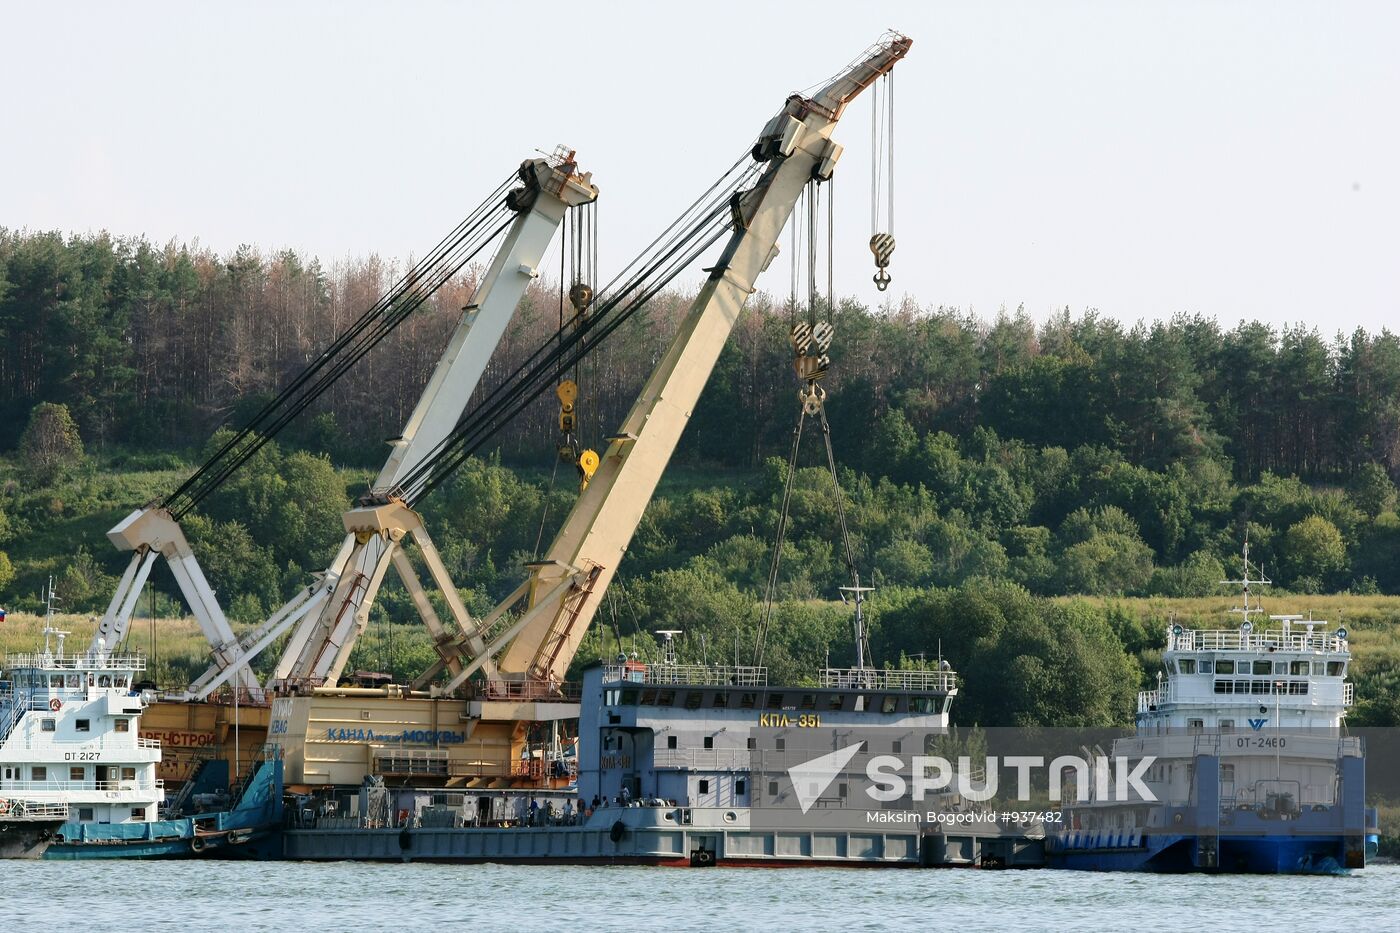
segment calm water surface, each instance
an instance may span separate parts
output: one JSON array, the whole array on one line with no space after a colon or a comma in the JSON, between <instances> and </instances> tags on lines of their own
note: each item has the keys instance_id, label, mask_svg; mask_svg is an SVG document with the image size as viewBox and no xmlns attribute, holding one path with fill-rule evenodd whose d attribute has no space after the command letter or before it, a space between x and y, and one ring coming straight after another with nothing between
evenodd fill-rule
<instances>
[{"instance_id":1,"label":"calm water surface","mask_svg":"<svg viewBox=\"0 0 1400 933\"><path fill-rule=\"evenodd\" d=\"M6 929L320 931L363 929L416 930L760 930L827 929L845 931L898 929L973 930L1375 930L1400 928L1400 866L1376 866L1346 877L1159 876L1038 871L815 869L684 869L211 862L6 862L0 894L0 915Z\"/></svg>"}]
</instances>

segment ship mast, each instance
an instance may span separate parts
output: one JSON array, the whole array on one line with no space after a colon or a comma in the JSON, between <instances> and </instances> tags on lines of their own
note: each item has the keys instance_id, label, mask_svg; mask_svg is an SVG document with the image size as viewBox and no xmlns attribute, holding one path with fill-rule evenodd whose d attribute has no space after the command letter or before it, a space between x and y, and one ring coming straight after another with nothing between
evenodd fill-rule
<instances>
[{"instance_id":1,"label":"ship mast","mask_svg":"<svg viewBox=\"0 0 1400 933\"><path fill-rule=\"evenodd\" d=\"M1252 630L1251 613L1260 613L1264 611L1257 599L1251 605L1251 584L1271 585L1272 581L1265 575L1261 565L1258 577L1250 580L1249 541L1246 535L1242 552L1242 575L1240 579L1221 581L1221 585L1236 585L1241 587L1243 606L1232 607L1229 611L1242 616L1241 633L1247 636Z\"/></svg>"}]
</instances>

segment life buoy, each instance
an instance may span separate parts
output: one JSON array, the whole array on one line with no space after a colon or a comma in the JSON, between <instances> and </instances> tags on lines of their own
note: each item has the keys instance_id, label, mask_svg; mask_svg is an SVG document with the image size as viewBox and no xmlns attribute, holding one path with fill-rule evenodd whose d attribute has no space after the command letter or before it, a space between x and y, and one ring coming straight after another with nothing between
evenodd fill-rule
<instances>
[{"instance_id":1,"label":"life buoy","mask_svg":"<svg viewBox=\"0 0 1400 933\"><path fill-rule=\"evenodd\" d=\"M203 851L207 845L206 839L196 836L191 839L190 846L191 851L197 853Z\"/></svg>"},{"instance_id":2,"label":"life buoy","mask_svg":"<svg viewBox=\"0 0 1400 933\"><path fill-rule=\"evenodd\" d=\"M0 817L8 813L10 809L10 803L7 799L0 798Z\"/></svg>"},{"instance_id":3,"label":"life buoy","mask_svg":"<svg viewBox=\"0 0 1400 933\"><path fill-rule=\"evenodd\" d=\"M49 709L56 712L60 710L62 706L62 699L55 697L49 700Z\"/></svg>"}]
</instances>

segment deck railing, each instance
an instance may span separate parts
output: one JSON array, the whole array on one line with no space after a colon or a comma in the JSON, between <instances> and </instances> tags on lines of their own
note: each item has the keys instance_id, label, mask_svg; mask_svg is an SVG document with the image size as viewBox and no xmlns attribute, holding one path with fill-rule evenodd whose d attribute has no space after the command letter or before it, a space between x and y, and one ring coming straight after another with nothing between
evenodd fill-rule
<instances>
[{"instance_id":1,"label":"deck railing","mask_svg":"<svg viewBox=\"0 0 1400 933\"><path fill-rule=\"evenodd\" d=\"M752 666L676 664L638 664L634 662L626 665L618 664L606 665L603 674L604 683L629 682L659 685L731 686L765 686L768 681L768 668Z\"/></svg>"},{"instance_id":2,"label":"deck railing","mask_svg":"<svg viewBox=\"0 0 1400 933\"><path fill-rule=\"evenodd\" d=\"M1244 633L1237 629L1219 630L1185 630L1179 635L1170 635L1168 649L1179 651L1212 650L1280 650L1310 652L1348 652L1347 640L1339 637L1333 632L1315 631L1311 633L1291 631L1286 634L1281 630L1273 630Z\"/></svg>"},{"instance_id":3,"label":"deck railing","mask_svg":"<svg viewBox=\"0 0 1400 933\"><path fill-rule=\"evenodd\" d=\"M6 658L6 667L12 671L25 668L44 670L83 671L144 671L146 667L146 658L138 654L111 655L103 653L68 655L41 653L8 654Z\"/></svg>"},{"instance_id":4,"label":"deck railing","mask_svg":"<svg viewBox=\"0 0 1400 933\"><path fill-rule=\"evenodd\" d=\"M947 693L956 688L956 673L952 671L902 670L889 670L869 668L827 669L821 670L820 685L825 688L906 691L918 691Z\"/></svg>"}]
</instances>

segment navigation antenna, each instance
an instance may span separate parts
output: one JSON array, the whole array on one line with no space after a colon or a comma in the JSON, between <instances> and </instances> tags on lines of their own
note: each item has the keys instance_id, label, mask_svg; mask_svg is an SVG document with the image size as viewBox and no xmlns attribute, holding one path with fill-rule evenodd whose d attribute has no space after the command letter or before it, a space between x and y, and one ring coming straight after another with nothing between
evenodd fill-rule
<instances>
[{"instance_id":1,"label":"navigation antenna","mask_svg":"<svg viewBox=\"0 0 1400 933\"><path fill-rule=\"evenodd\" d=\"M677 663L676 647L674 639L675 636L681 634L682 630L656 630L655 633L663 638L663 664L674 667Z\"/></svg>"},{"instance_id":2,"label":"navigation antenna","mask_svg":"<svg viewBox=\"0 0 1400 933\"><path fill-rule=\"evenodd\" d=\"M1250 619L1251 613L1263 613L1263 608L1257 600L1251 605L1251 584L1271 585L1272 581L1265 575L1261 565L1258 578L1250 580L1249 542L1247 535L1243 545L1243 571L1240 579L1221 581L1221 585L1236 585L1241 586L1243 606L1234 607L1228 611L1243 616L1240 628L1241 634L1247 635L1252 631L1253 625Z\"/></svg>"},{"instance_id":3,"label":"navigation antenna","mask_svg":"<svg viewBox=\"0 0 1400 933\"><path fill-rule=\"evenodd\" d=\"M44 654L51 657L51 636L57 636L57 656L61 658L64 652L64 641L69 632L60 630L54 627L53 620L55 605L58 601L53 586L52 576L49 575L45 598L46 608L45 625L42 631L44 638Z\"/></svg>"},{"instance_id":4,"label":"navigation antenna","mask_svg":"<svg viewBox=\"0 0 1400 933\"><path fill-rule=\"evenodd\" d=\"M847 602L846 593L852 593L855 605L854 621L856 656L856 669L866 669L866 655L870 654L867 634L863 617L863 605L865 601L865 594L873 591L875 587L858 585L858 576L856 585L839 587L843 603Z\"/></svg>"}]
</instances>

